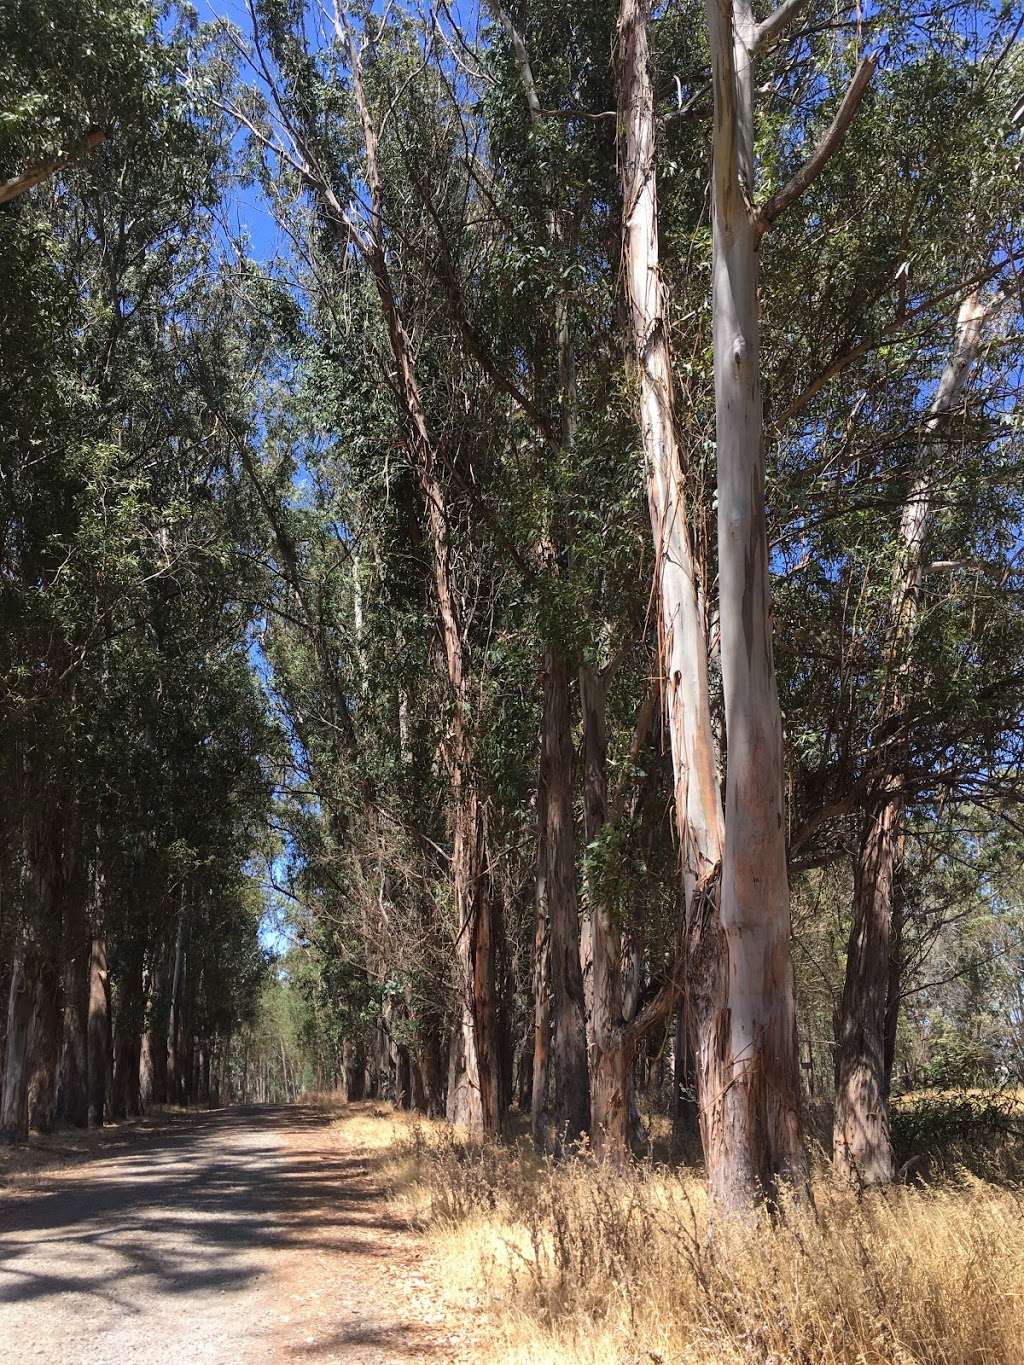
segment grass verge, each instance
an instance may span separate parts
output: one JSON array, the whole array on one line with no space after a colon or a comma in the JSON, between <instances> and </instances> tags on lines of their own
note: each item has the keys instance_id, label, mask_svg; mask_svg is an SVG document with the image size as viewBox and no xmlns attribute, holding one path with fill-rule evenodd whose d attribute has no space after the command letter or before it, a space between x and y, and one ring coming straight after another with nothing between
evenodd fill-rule
<instances>
[{"instance_id":1,"label":"grass verge","mask_svg":"<svg viewBox=\"0 0 1024 1365\"><path fill-rule=\"evenodd\" d=\"M486 1325L489 1361L542 1363L683 1362L691 1364L910 1365L1019 1365L1024 1359L1024 1191L1012 1181L992 1181L961 1168L939 1183L902 1186L861 1198L817 1172L814 1210L788 1207L782 1219L750 1230L720 1228L712 1244L707 1234L707 1204L702 1182L694 1172L647 1165L617 1175L585 1157L553 1166L521 1145L505 1148L467 1144L445 1125L422 1123L377 1105L339 1111L342 1140L375 1153L398 1212L423 1228L452 1315L474 1314Z\"/></svg>"}]
</instances>

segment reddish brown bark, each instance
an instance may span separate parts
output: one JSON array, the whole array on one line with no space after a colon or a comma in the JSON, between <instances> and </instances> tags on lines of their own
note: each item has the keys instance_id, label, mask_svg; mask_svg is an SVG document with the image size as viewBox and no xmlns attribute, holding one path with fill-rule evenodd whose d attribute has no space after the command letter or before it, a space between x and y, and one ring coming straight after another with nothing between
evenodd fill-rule
<instances>
[{"instance_id":1,"label":"reddish brown bark","mask_svg":"<svg viewBox=\"0 0 1024 1365\"><path fill-rule=\"evenodd\" d=\"M878 732L899 737L889 744L878 803L865 822L857 860L853 912L843 993L837 1019L836 1087L833 1141L835 1167L853 1183L867 1186L892 1182L895 1172L888 1108L888 1091L898 1006L899 956L894 939L894 895L903 847L904 819L903 770L907 757L906 709L909 696L911 652L918 625L923 547L931 519L933 460L928 458L902 509L890 605L886 656L887 676L879 709ZM993 304L985 305L976 289L964 299L959 311L954 342L925 423L925 456L937 449L937 441L959 403L980 350L983 326Z\"/></svg>"},{"instance_id":2,"label":"reddish brown bark","mask_svg":"<svg viewBox=\"0 0 1024 1365\"><path fill-rule=\"evenodd\" d=\"M543 746L547 800L547 831L544 843L547 901L550 941L550 969L552 1012L551 1075L552 1086L551 1109L554 1152L578 1141L590 1128L590 1107L586 1034L576 882L576 844L573 804L573 756L571 734L569 678L564 656L553 648L546 655L543 710Z\"/></svg>"},{"instance_id":3,"label":"reddish brown bark","mask_svg":"<svg viewBox=\"0 0 1024 1365\"><path fill-rule=\"evenodd\" d=\"M26 944L19 947L13 966L8 1001L3 1093L0 1109L0 1136L13 1141L26 1140L29 1128L28 1091L30 1076L29 1041L38 979L41 968L41 956L33 946Z\"/></svg>"}]
</instances>

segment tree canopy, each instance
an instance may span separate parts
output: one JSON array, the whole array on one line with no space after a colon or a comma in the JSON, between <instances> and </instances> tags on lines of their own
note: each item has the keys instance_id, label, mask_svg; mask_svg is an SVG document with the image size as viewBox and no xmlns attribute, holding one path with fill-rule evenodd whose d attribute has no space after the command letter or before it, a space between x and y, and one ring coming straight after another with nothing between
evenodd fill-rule
<instances>
[{"instance_id":1,"label":"tree canopy","mask_svg":"<svg viewBox=\"0 0 1024 1365\"><path fill-rule=\"evenodd\" d=\"M294 1098L303 1088L379 1094L499 1138L522 1111L540 1148L558 1155L583 1139L623 1163L651 1111L672 1112L678 1154L703 1154L718 1205L739 1213L806 1177L806 1127L831 1131L837 1167L866 1184L893 1179L899 1155L889 1098L896 1091L1021 1082L1024 909L1019 895L1024 698L1022 359L1021 24L1001 5L783 5L772 15L741 0L415 7L249 0L202 24L188 7L136 0L8 5L0 24L0 292L0 767L0 983L7 992L2 1126L9 1134L201 1097Z\"/></svg>"}]
</instances>

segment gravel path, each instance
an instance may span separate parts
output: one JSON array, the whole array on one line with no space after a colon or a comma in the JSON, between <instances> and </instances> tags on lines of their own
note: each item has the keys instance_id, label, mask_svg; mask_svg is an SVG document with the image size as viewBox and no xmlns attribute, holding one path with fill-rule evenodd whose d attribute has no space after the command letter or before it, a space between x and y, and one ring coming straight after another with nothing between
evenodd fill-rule
<instances>
[{"instance_id":1,"label":"gravel path","mask_svg":"<svg viewBox=\"0 0 1024 1365\"><path fill-rule=\"evenodd\" d=\"M296 1106L229 1109L183 1116L149 1130L137 1130L117 1145L117 1154L77 1164L3 1197L0 1206L0 1362L42 1361L70 1365L197 1365L301 1360L360 1363L455 1358L440 1317L432 1313L416 1238L392 1219L363 1156L336 1145L327 1116L315 1109Z\"/></svg>"}]
</instances>

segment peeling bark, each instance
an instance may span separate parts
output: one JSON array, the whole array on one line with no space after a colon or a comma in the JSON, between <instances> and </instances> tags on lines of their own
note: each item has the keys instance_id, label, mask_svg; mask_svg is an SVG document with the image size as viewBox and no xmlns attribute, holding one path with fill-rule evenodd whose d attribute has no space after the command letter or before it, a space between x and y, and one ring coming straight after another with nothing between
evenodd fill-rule
<instances>
[{"instance_id":1,"label":"peeling bark","mask_svg":"<svg viewBox=\"0 0 1024 1365\"><path fill-rule=\"evenodd\" d=\"M702 1114L711 1115L717 1105L715 1047L722 1016L719 965L720 954L716 892L724 838L723 819L710 712L707 647L700 572L687 513L684 466L675 427L672 370L666 300L660 271L656 171L656 128L650 64L648 0L621 0L618 24L619 117L624 137L622 164L625 274L639 396L640 427L645 454L659 606L659 650L666 721L672 753L676 826L680 853L685 922L678 937L680 954L688 955L687 989L699 1057ZM655 1012L659 1017L673 1007L681 984L677 974ZM640 1023L654 1023L651 1012Z\"/></svg>"},{"instance_id":2,"label":"peeling bark","mask_svg":"<svg viewBox=\"0 0 1024 1365\"><path fill-rule=\"evenodd\" d=\"M152 1048L152 1035L148 1028L143 1033L140 1041L139 1058L139 1109L141 1113L146 1113L153 1099L154 1079L154 1072ZM228 1049L225 1048L224 1055L226 1059Z\"/></svg>"}]
</instances>

